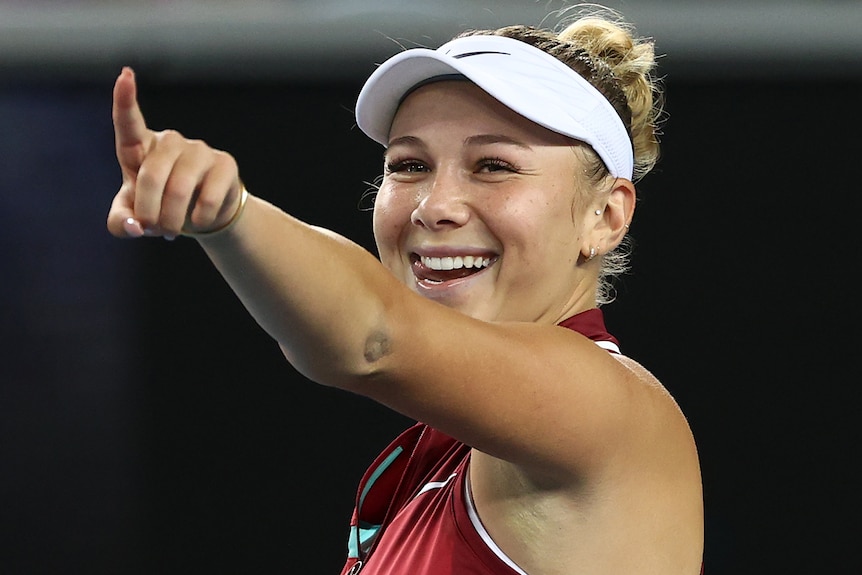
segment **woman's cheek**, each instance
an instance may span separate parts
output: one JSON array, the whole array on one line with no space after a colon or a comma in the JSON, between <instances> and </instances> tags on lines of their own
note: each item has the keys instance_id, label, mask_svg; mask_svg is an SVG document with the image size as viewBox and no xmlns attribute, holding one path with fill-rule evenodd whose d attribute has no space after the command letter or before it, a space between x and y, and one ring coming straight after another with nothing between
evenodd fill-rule
<instances>
[{"instance_id":1,"label":"woman's cheek","mask_svg":"<svg viewBox=\"0 0 862 575\"><path fill-rule=\"evenodd\" d=\"M406 207L395 201L395 195L382 187L376 196L373 213L373 229L376 242L381 256L390 253L397 248L398 241L403 229L410 223L410 212Z\"/></svg>"}]
</instances>

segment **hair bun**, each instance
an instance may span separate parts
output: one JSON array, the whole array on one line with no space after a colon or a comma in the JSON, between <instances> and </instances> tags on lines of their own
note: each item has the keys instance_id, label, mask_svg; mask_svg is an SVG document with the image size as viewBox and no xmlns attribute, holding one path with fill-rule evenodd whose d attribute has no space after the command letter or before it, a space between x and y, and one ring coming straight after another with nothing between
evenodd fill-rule
<instances>
[{"instance_id":1,"label":"hair bun","mask_svg":"<svg viewBox=\"0 0 862 575\"><path fill-rule=\"evenodd\" d=\"M635 180L641 178L652 169L659 157L659 124L662 114L662 93L658 80L653 76L656 65L654 45L650 39L635 38L633 27L621 20L617 14L610 10L603 10L578 17L568 22L557 37L561 41L568 43L587 52L598 68L606 68L624 95L631 115L631 132L635 155Z\"/></svg>"}]
</instances>

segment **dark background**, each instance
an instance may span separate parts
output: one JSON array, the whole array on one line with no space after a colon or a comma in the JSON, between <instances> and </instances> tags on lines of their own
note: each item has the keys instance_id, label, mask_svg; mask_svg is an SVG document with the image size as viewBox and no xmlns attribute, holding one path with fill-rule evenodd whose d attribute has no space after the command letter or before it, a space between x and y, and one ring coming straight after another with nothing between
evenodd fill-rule
<instances>
[{"instance_id":1,"label":"dark background","mask_svg":"<svg viewBox=\"0 0 862 575\"><path fill-rule=\"evenodd\" d=\"M275 345L247 315L192 239L117 241L106 232L103 221L121 178L113 156L110 98L117 66L83 80L9 77L0 84L0 485L0 573L337 573L345 557L347 529L358 479L377 452L409 421L365 399L312 384L293 372ZM706 504L706 574L783 573L860 574L858 484L859 371L854 360L858 345L858 226L862 75L684 74L674 77L672 59L667 64L664 159L639 186L640 202L631 232L635 240L634 269L620 284L618 301L605 308L610 328L622 340L624 352L645 364L667 385L688 416L701 451ZM173 127L236 155L249 189L311 223L329 226L373 250L365 192L381 170L380 148L354 128L351 110L362 80L179 80L144 62L137 65L141 104L153 128Z\"/></svg>"}]
</instances>

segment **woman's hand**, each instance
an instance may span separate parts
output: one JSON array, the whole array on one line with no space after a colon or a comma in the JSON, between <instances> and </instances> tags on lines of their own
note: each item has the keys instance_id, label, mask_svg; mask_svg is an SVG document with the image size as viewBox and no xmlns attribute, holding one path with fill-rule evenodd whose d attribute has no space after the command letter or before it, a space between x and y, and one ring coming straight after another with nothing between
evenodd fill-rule
<instances>
[{"instance_id":1,"label":"woman's hand","mask_svg":"<svg viewBox=\"0 0 862 575\"><path fill-rule=\"evenodd\" d=\"M203 233L220 229L229 223L238 210L241 186L236 162L230 154L213 149L201 140L190 140L173 130L157 132L148 129L137 101L134 73L130 68L124 68L116 81L113 94L113 117L117 158L122 172L122 185L114 199L108 215L107 226L110 232L118 237L162 236L170 239L183 233Z\"/></svg>"}]
</instances>

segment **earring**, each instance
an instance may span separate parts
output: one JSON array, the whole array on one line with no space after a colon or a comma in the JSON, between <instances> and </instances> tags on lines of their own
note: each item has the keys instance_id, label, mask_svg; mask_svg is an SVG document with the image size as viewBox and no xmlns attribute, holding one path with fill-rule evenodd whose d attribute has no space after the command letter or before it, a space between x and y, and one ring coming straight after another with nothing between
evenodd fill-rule
<instances>
[{"instance_id":1,"label":"earring","mask_svg":"<svg viewBox=\"0 0 862 575\"><path fill-rule=\"evenodd\" d=\"M597 254L597 248L593 247L591 247L590 249L589 258L587 259L592 260Z\"/></svg>"},{"instance_id":2,"label":"earring","mask_svg":"<svg viewBox=\"0 0 862 575\"><path fill-rule=\"evenodd\" d=\"M596 214L594 215L600 216L602 214L602 210L598 209L596 209L594 213Z\"/></svg>"}]
</instances>

